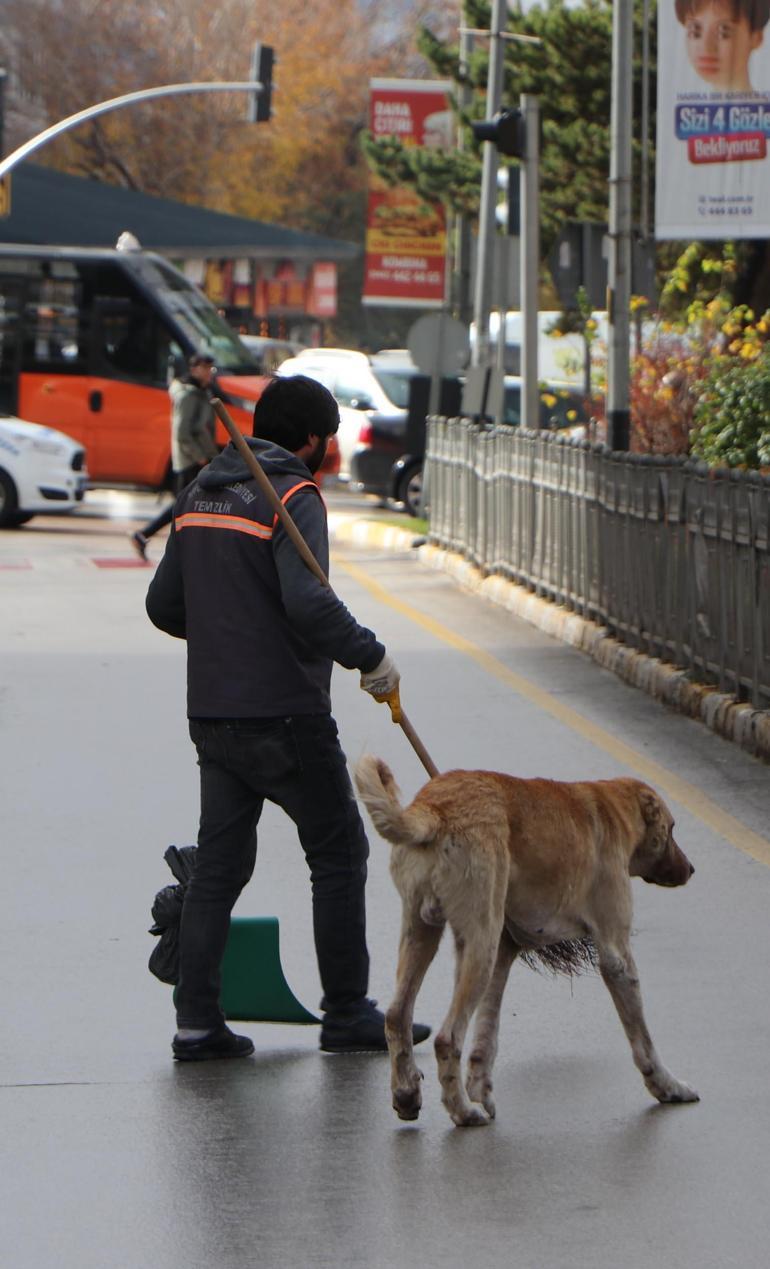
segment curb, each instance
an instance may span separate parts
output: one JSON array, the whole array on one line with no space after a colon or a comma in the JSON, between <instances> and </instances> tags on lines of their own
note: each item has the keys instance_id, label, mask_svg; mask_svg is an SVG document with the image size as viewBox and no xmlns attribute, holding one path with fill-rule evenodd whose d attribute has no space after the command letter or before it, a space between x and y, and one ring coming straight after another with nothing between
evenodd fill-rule
<instances>
[{"instance_id":1,"label":"curb","mask_svg":"<svg viewBox=\"0 0 770 1269\"><path fill-rule=\"evenodd\" d=\"M513 582L499 576L489 576L458 554L424 543L409 531L343 515L329 515L330 536L342 542L383 549L407 550L416 548L420 561L424 566L447 573L464 588L516 615L547 634L584 652L604 668L671 708L702 723L721 737L735 743L755 757L770 761L770 711L757 710L710 686L692 681L687 672L627 646L611 636L606 628L552 602L539 597Z\"/></svg>"},{"instance_id":2,"label":"curb","mask_svg":"<svg viewBox=\"0 0 770 1269\"><path fill-rule=\"evenodd\" d=\"M383 549L404 550L412 549L417 534L396 526L380 524L364 518L358 518L346 513L328 512L329 538L361 547L371 547Z\"/></svg>"}]
</instances>

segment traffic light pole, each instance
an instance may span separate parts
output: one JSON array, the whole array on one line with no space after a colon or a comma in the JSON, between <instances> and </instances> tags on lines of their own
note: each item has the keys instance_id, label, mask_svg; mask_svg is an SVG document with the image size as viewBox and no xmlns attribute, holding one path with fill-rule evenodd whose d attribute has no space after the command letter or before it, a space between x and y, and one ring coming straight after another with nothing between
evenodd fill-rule
<instances>
[{"instance_id":1,"label":"traffic light pole","mask_svg":"<svg viewBox=\"0 0 770 1269\"><path fill-rule=\"evenodd\" d=\"M493 257L496 228L497 172L498 162L497 150L492 143L483 146L483 159L474 302L474 316L476 335L472 361L473 366L485 366L490 364L489 319L491 301ZM492 119L498 113L502 93L504 50L504 41L500 36L506 25L507 11L507 0L493 0L491 15L489 67L487 89L487 118Z\"/></svg>"},{"instance_id":2,"label":"traffic light pole","mask_svg":"<svg viewBox=\"0 0 770 1269\"><path fill-rule=\"evenodd\" d=\"M614 450L628 450L630 438L630 348L631 250L632 99L633 0L615 0L613 21L611 132L609 243L609 280L607 301L609 333L608 364L608 446Z\"/></svg>"},{"instance_id":3,"label":"traffic light pole","mask_svg":"<svg viewBox=\"0 0 770 1269\"><path fill-rule=\"evenodd\" d=\"M75 126L114 109L164 96L169 96L189 93L243 91L260 94L264 87L262 83L251 81L225 81L209 82L203 81L161 86L139 90L96 104L66 118L36 135L15 150L0 162L0 179L20 162L49 141Z\"/></svg>"}]
</instances>

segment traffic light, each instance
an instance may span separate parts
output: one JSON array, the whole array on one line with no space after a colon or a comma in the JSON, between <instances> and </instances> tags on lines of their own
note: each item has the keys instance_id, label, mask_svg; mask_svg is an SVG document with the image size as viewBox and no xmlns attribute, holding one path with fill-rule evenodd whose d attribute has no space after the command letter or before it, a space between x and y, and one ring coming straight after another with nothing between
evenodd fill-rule
<instances>
[{"instance_id":1,"label":"traffic light","mask_svg":"<svg viewBox=\"0 0 770 1269\"><path fill-rule=\"evenodd\" d=\"M253 81L261 83L263 87L259 93L250 94L247 109L247 121L253 123L267 122L271 116L272 75L274 56L274 49L257 41L254 46L251 62L250 77Z\"/></svg>"},{"instance_id":2,"label":"traffic light","mask_svg":"<svg viewBox=\"0 0 770 1269\"><path fill-rule=\"evenodd\" d=\"M477 140L492 142L501 153L511 157L525 158L525 122L521 109L510 109L499 113L491 120L472 122L471 127Z\"/></svg>"},{"instance_id":3,"label":"traffic light","mask_svg":"<svg viewBox=\"0 0 770 1269\"><path fill-rule=\"evenodd\" d=\"M521 172L519 166L509 166L499 168L497 174L498 189L505 192L505 198L496 205L496 220L503 232L510 236L519 236L521 231L520 192L520 178Z\"/></svg>"}]
</instances>

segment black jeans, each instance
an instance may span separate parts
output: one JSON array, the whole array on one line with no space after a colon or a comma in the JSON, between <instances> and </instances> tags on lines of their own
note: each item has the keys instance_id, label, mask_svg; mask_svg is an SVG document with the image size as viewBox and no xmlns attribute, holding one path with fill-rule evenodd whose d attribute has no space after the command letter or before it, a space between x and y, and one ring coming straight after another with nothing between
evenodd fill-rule
<instances>
[{"instance_id":1,"label":"black jeans","mask_svg":"<svg viewBox=\"0 0 770 1269\"><path fill-rule=\"evenodd\" d=\"M364 894L367 871L368 845L333 718L327 715L250 720L190 720L190 734L198 752L201 787L201 811L195 872L185 895L180 931L180 975L176 993L177 1026L188 1028L211 1028L224 1021L219 1001L222 961L228 935L232 906L254 870L257 846L256 827L266 798L280 806L294 820L311 874L315 947L324 997L320 1007L332 1012L351 1010L367 995L369 960L366 943Z\"/></svg>"}]
</instances>

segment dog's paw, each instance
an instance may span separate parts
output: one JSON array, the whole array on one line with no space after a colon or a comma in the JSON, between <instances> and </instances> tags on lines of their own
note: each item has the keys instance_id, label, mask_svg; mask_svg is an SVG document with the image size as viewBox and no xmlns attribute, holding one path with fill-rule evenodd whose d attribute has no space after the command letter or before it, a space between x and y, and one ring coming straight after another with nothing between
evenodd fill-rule
<instances>
[{"instance_id":1,"label":"dog's paw","mask_svg":"<svg viewBox=\"0 0 770 1269\"><path fill-rule=\"evenodd\" d=\"M696 1089L683 1082L672 1080L670 1086L660 1090L654 1094L659 1102L666 1104L677 1104L698 1102L700 1097Z\"/></svg>"},{"instance_id":2,"label":"dog's paw","mask_svg":"<svg viewBox=\"0 0 770 1269\"><path fill-rule=\"evenodd\" d=\"M661 1104L677 1104L698 1102L700 1098L698 1092L687 1083L677 1080L666 1071L654 1077L649 1077L646 1082L650 1092Z\"/></svg>"},{"instance_id":3,"label":"dog's paw","mask_svg":"<svg viewBox=\"0 0 770 1269\"><path fill-rule=\"evenodd\" d=\"M413 1121L418 1119L422 1103L421 1092L419 1086L414 1089L398 1089L393 1092L392 1105L399 1118L406 1121Z\"/></svg>"},{"instance_id":4,"label":"dog's paw","mask_svg":"<svg viewBox=\"0 0 770 1269\"><path fill-rule=\"evenodd\" d=\"M476 1075L469 1073L466 1082L466 1089L468 1096L471 1101L482 1105L490 1119L495 1119L496 1110L492 1092L492 1083L488 1076L480 1074Z\"/></svg>"},{"instance_id":5,"label":"dog's paw","mask_svg":"<svg viewBox=\"0 0 770 1269\"><path fill-rule=\"evenodd\" d=\"M460 1127L485 1126L491 1122L491 1118L480 1109L476 1107L470 1107L466 1110L460 1109L450 1112L455 1125Z\"/></svg>"}]
</instances>

